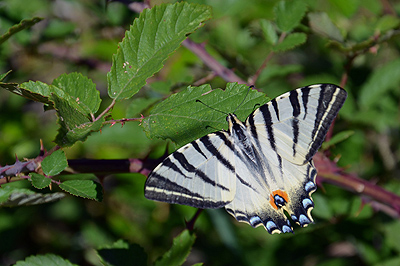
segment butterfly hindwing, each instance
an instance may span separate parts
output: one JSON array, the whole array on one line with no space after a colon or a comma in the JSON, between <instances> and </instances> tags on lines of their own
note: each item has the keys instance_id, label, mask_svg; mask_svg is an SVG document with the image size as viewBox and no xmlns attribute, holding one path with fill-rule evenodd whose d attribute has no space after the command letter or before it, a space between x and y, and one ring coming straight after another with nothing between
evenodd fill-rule
<instances>
[{"instance_id":1,"label":"butterfly hindwing","mask_svg":"<svg viewBox=\"0 0 400 266\"><path fill-rule=\"evenodd\" d=\"M182 147L170 155L150 173L145 186L145 196L149 199L167 202L187 205L199 208L220 208L232 201L236 190L233 146L230 143L228 133L221 131L207 135L188 144Z\"/></svg>"}]
</instances>

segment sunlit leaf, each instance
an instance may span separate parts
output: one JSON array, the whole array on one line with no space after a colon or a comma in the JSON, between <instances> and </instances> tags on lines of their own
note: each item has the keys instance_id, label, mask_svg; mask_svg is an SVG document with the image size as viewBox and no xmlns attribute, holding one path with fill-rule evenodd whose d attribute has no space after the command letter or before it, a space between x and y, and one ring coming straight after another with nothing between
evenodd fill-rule
<instances>
[{"instance_id":1,"label":"sunlit leaf","mask_svg":"<svg viewBox=\"0 0 400 266\"><path fill-rule=\"evenodd\" d=\"M68 165L67 159L65 153L61 150L57 150L50 155L44 158L41 164L43 171L46 175L51 176L56 175L62 172Z\"/></svg>"},{"instance_id":2,"label":"sunlit leaf","mask_svg":"<svg viewBox=\"0 0 400 266\"><path fill-rule=\"evenodd\" d=\"M204 21L211 18L211 11L210 7L206 6L181 2L173 5L167 4L158 5L150 9L145 9L141 14L139 18L135 20L129 31L126 32L124 40L119 45L118 53L113 56L113 60L111 71L107 74L109 95L113 99L120 100L132 97L141 87L145 85L146 80L157 72L162 68L164 62L172 52L176 50L179 46L187 37L191 33L201 26Z\"/></svg>"},{"instance_id":3,"label":"sunlit leaf","mask_svg":"<svg viewBox=\"0 0 400 266\"><path fill-rule=\"evenodd\" d=\"M154 107L147 118L142 123L147 135L151 138L171 139L176 143L181 146L214 131L223 129L227 129L226 117L227 113L232 112L239 107L236 113L239 119L245 120L249 114L261 104L267 103L267 99L265 95L255 90L248 90L248 86L241 84L233 83L229 83L225 91L218 89L212 90L209 85L205 85L198 87L189 87L179 93L172 95L168 98ZM220 111L213 110L212 108L219 110ZM200 100L203 104L196 100Z\"/></svg>"}]
</instances>

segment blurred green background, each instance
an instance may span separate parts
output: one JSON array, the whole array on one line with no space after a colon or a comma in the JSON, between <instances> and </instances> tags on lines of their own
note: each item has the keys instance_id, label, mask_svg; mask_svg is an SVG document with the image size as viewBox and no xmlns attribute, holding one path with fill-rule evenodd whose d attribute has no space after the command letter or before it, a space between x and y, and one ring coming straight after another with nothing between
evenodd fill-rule
<instances>
[{"instance_id":1,"label":"blurred green background","mask_svg":"<svg viewBox=\"0 0 400 266\"><path fill-rule=\"evenodd\" d=\"M246 224L239 223L223 210L203 211L195 226L196 241L185 265L203 262L210 265L400 265L400 232L399 211L380 204L332 185L325 184L313 196L316 205L312 213L316 223L302 229L295 226L295 235L270 235L262 228L254 229ZM130 243L140 245L148 253L150 263L168 250L174 237L185 228L185 219L189 221L197 210L190 207L152 202L143 197L145 177L139 174L121 174L104 177L105 196L101 203L69 196L57 202L36 206L0 209L0 265L9 265L30 255L53 253L80 265L99 265L95 249L123 239ZM331 152L338 164L361 177L400 195L399 143L400 105L400 48L399 27L400 1L356 0L307 0L308 12L326 12L337 27L349 47L378 36L388 35L386 41L360 52L349 69L346 86L349 96L336 123L335 132L353 130L354 134L334 147ZM80 72L93 80L103 99L103 108L109 104L106 75L111 66L111 59L129 26L138 15L123 3L88 0L2 0L0 4L0 29L2 34L10 27L24 19L40 16L46 19L29 29L18 33L0 46L0 74L13 70L6 81L20 83L36 79L48 83L63 73ZM187 2L212 5L214 19L189 37L196 42L204 42L209 53L245 80L255 73L270 52L263 37L260 19L274 20L273 7L277 1L208 0ZM351 54L335 48L327 38L303 26L296 30L307 33L308 39L306 43L290 51L274 54L255 85L272 98L291 89L315 83L340 83ZM29 101L0 89L0 165L14 164L16 154L20 159L37 157L39 150L39 140L42 139L46 148L51 150L57 129L56 118L54 111L44 112L42 104ZM122 126L106 127L99 133L95 133L84 143L80 142L65 150L68 159L84 158L113 159L160 157L166 149L166 142L147 139L137 121ZM161 71L148 81L148 85L131 100L118 103L113 110L113 118L138 117L141 111L132 110L131 102L140 103L166 97L171 91L189 85L210 74L210 70L190 51L182 47L170 57ZM225 86L225 81L217 76L207 81L215 88ZM29 182L21 181L12 185L30 187ZM168 1L151 1L152 5ZM308 25L307 18L301 24Z\"/></svg>"}]
</instances>

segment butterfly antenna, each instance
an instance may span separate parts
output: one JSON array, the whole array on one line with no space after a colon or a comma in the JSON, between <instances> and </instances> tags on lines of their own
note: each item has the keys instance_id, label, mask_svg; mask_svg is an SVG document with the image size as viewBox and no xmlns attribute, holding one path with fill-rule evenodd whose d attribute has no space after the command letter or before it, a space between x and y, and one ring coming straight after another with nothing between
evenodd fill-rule
<instances>
[{"instance_id":1,"label":"butterfly antenna","mask_svg":"<svg viewBox=\"0 0 400 266\"><path fill-rule=\"evenodd\" d=\"M228 113L222 111L212 107L208 105L201 101L202 100L197 99L196 102L200 102L201 103L207 107L215 111L222 113L226 115L228 115Z\"/></svg>"},{"instance_id":2,"label":"butterfly antenna","mask_svg":"<svg viewBox=\"0 0 400 266\"><path fill-rule=\"evenodd\" d=\"M252 86L249 86L248 90L245 96L242 101L237 107L234 111L233 113L235 113L239 107L243 104L249 93L252 88L254 88L254 85L250 85Z\"/></svg>"}]
</instances>

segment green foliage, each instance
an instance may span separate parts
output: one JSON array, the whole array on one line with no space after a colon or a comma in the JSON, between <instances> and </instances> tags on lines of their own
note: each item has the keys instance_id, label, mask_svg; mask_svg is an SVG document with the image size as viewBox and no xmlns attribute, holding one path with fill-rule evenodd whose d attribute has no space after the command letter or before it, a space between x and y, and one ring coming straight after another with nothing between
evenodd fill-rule
<instances>
[{"instance_id":1,"label":"green foliage","mask_svg":"<svg viewBox=\"0 0 400 266\"><path fill-rule=\"evenodd\" d=\"M343 38L341 33L339 29L332 21L329 17L327 13L310 13L309 12L308 17L310 21L310 26L313 31L318 34L329 39L331 39L339 42L343 42Z\"/></svg>"},{"instance_id":2,"label":"green foliage","mask_svg":"<svg viewBox=\"0 0 400 266\"><path fill-rule=\"evenodd\" d=\"M51 176L56 175L62 172L68 165L67 159L64 152L62 150L58 150L54 152L49 156L45 157L41 164L43 171L46 175Z\"/></svg>"},{"instance_id":3,"label":"green foliage","mask_svg":"<svg viewBox=\"0 0 400 266\"><path fill-rule=\"evenodd\" d=\"M291 32L294 28L298 26L301 20L305 14L307 9L306 4L302 1L280 1L275 5L274 11L276 18L276 22L279 29L284 32Z\"/></svg>"},{"instance_id":4,"label":"green foliage","mask_svg":"<svg viewBox=\"0 0 400 266\"><path fill-rule=\"evenodd\" d=\"M248 86L235 83L228 83L225 91L220 89L212 90L209 85L205 85L198 87L189 87L179 93L172 95L167 99L153 108L148 117L144 120L142 124L149 138L156 138L169 139L181 146L214 131L228 128L225 119L227 113L231 113L240 106L240 108L235 112L239 118L243 120L254 110L256 106L267 102L265 95L254 90L248 91ZM218 112L214 109L222 111ZM197 102L198 100L204 103Z\"/></svg>"},{"instance_id":5,"label":"green foliage","mask_svg":"<svg viewBox=\"0 0 400 266\"><path fill-rule=\"evenodd\" d=\"M306 34L302 33L293 33L289 35L282 41L282 42L276 45L273 49L275 51L285 51L290 50L306 42L307 37Z\"/></svg>"},{"instance_id":6,"label":"green foliage","mask_svg":"<svg viewBox=\"0 0 400 266\"><path fill-rule=\"evenodd\" d=\"M15 264L15 266L41 266L45 265L64 266L77 266L77 264L73 264L59 256L52 254L48 254L44 255L41 255L31 256L27 258L24 261L20 261Z\"/></svg>"},{"instance_id":7,"label":"green foliage","mask_svg":"<svg viewBox=\"0 0 400 266\"><path fill-rule=\"evenodd\" d=\"M143 248L138 245L132 244L131 245L121 240L120 240L110 245L100 249L97 252L101 258L103 265L112 266L137 265L147 265L147 255L143 249Z\"/></svg>"},{"instance_id":8,"label":"green foliage","mask_svg":"<svg viewBox=\"0 0 400 266\"><path fill-rule=\"evenodd\" d=\"M102 189L101 185L96 182L92 180L69 180L62 182L59 186L61 189L75 196L83 197L84 198L91 199L99 201L102 201L103 197Z\"/></svg>"},{"instance_id":9,"label":"green foliage","mask_svg":"<svg viewBox=\"0 0 400 266\"><path fill-rule=\"evenodd\" d=\"M35 173L31 173L28 175L32 178L31 179L32 184L35 188L42 189L49 186L51 183L51 179L44 176L40 174Z\"/></svg>"},{"instance_id":10,"label":"green foliage","mask_svg":"<svg viewBox=\"0 0 400 266\"><path fill-rule=\"evenodd\" d=\"M181 234L174 238L173 243L173 244L170 250L164 254L162 258L155 263L155 266L170 265L178 265L176 266L182 265L185 261L190 252L191 249L195 241L195 235L187 230L184 230Z\"/></svg>"},{"instance_id":11,"label":"green foliage","mask_svg":"<svg viewBox=\"0 0 400 266\"><path fill-rule=\"evenodd\" d=\"M398 2L372 0L306 1L202 1L194 0L173 4L149 3L155 7L136 12L143 7L138 3L129 7L120 2L82 1L4 0L0 9L1 48L0 53L0 131L0 239L0 264L31 265L181 265L342 265L399 265L399 228L395 203L400 192L399 171L400 83ZM256 228L237 222L223 210L206 210L196 221L193 233L186 230L184 221L191 219L196 210L190 207L158 203L146 200L143 195L144 177L157 163L152 160L166 153L162 140L169 139L180 146L210 132L228 128L223 112L235 112L242 121L256 108L270 99L296 87L323 82L342 84L350 95L336 120L332 137L323 144L324 154L331 156L330 164L318 164L319 175L347 180L337 172L336 165L374 184L371 188L358 183L353 193L336 184L323 183L314 195L315 207L312 213L316 223L306 228L296 228L296 235L270 235L262 228ZM80 172L75 169L78 158L119 159L125 163L120 168L104 169L102 160L93 165L80 159ZM383 186L389 200L382 202L364 193ZM223 76L230 70L236 75L235 80ZM253 82L256 88L249 91L246 82ZM45 149L39 151L39 139L43 140ZM28 160L15 161L15 154ZM117 174L125 170L136 173ZM197 46L185 40L189 37ZM47 19L39 23L39 16Z\"/></svg>"},{"instance_id":12,"label":"green foliage","mask_svg":"<svg viewBox=\"0 0 400 266\"><path fill-rule=\"evenodd\" d=\"M127 31L124 39L119 45L119 49L117 53L113 58L113 62L111 70L107 75L109 87L109 96L114 99L120 100L132 97L146 83L146 79L150 77L161 69L164 62L172 52L176 50L184 39L191 33L197 29L204 21L211 18L211 11L208 6L192 5L183 2L175 5L162 5L149 9L144 10L139 18L135 20L129 31Z\"/></svg>"}]
</instances>

